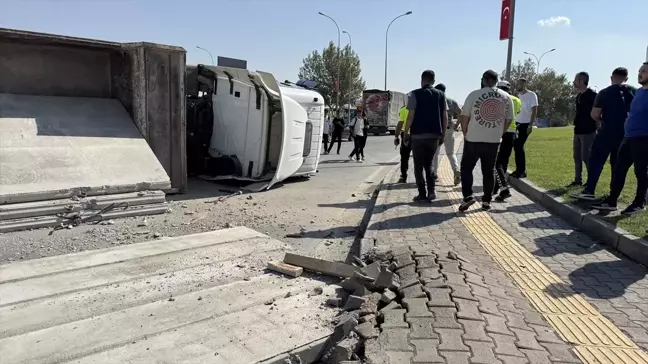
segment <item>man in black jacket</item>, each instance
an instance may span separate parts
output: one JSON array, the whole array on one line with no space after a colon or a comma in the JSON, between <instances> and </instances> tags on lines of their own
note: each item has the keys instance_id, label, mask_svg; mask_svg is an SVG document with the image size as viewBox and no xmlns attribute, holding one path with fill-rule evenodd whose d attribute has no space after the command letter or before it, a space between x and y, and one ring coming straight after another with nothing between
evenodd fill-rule
<instances>
[{"instance_id":1,"label":"man in black jacket","mask_svg":"<svg viewBox=\"0 0 648 364\"><path fill-rule=\"evenodd\" d=\"M327 153L330 153L336 141L338 144L337 149L337 153L339 156L341 145L342 139L342 135L344 128L344 123L343 119L339 116L339 112L333 120L333 128L332 137Z\"/></svg>"},{"instance_id":2,"label":"man in black jacket","mask_svg":"<svg viewBox=\"0 0 648 364\"><path fill-rule=\"evenodd\" d=\"M575 174L574 179L570 186L583 186L583 180L582 175L583 163L588 169L588 162L591 150L597 131L597 122L590 116L597 93L588 87L589 79L589 74L586 72L580 72L576 74L573 84L578 93L576 100L576 115L574 121L573 155L575 166Z\"/></svg>"}]
</instances>

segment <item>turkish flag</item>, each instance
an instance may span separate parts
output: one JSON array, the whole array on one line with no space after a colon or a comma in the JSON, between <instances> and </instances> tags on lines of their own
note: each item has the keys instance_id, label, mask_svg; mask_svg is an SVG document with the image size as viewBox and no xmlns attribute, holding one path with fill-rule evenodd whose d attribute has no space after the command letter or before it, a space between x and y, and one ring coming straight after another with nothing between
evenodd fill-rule
<instances>
[{"instance_id":1,"label":"turkish flag","mask_svg":"<svg viewBox=\"0 0 648 364\"><path fill-rule=\"evenodd\" d=\"M502 0L501 12L500 33L500 40L506 40L510 38L510 22L512 14L511 13L511 0Z\"/></svg>"}]
</instances>

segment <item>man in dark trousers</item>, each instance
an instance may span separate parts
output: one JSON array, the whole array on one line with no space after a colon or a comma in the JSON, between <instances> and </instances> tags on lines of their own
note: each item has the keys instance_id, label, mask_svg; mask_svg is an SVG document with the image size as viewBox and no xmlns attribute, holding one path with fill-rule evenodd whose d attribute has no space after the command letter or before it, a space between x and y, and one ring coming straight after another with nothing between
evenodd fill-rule
<instances>
[{"instance_id":1,"label":"man in dark trousers","mask_svg":"<svg viewBox=\"0 0 648 364\"><path fill-rule=\"evenodd\" d=\"M421 88L412 91L408 101L408 114L404 132L405 138L404 143L411 143L414 162L414 173L419 194L413 199L417 201L430 201L436 199L435 188L435 182L432 172L432 166L435 153L438 147L443 143L448 121L446 96L443 92L434 88L435 74L433 70L425 70L421 76Z\"/></svg>"},{"instance_id":2,"label":"man in dark trousers","mask_svg":"<svg viewBox=\"0 0 648 364\"><path fill-rule=\"evenodd\" d=\"M617 163L617 153L624 136L624 126L634 96L632 90L624 84L628 78L628 69L619 66L612 73L611 80L612 84L598 93L591 111L591 116L597 124L598 132L593 143L588 164L588 173L586 185L582 192L571 196L577 199L587 201L595 201L596 187L605 164L609 156L612 173Z\"/></svg>"},{"instance_id":3,"label":"man in dark trousers","mask_svg":"<svg viewBox=\"0 0 648 364\"><path fill-rule=\"evenodd\" d=\"M624 187L626 176L630 168L634 164L634 171L637 181L636 194L633 202L621 212L625 215L630 215L644 210L648 191L648 62L644 62L639 71L638 78L639 84L643 87L636 91L624 127L624 138L618 151L617 160L613 174L612 188L608 197L599 204L592 205L594 209L606 211L613 211L617 209L617 201Z\"/></svg>"},{"instance_id":4,"label":"man in dark trousers","mask_svg":"<svg viewBox=\"0 0 648 364\"><path fill-rule=\"evenodd\" d=\"M597 122L590 116L597 93L588 87L589 79L589 74L586 72L580 72L576 74L573 84L578 93L576 100L576 114L574 120L573 155L575 170L574 181L568 186L582 186L583 183L582 174L584 164L587 170L590 153L597 133Z\"/></svg>"},{"instance_id":5,"label":"man in dark trousers","mask_svg":"<svg viewBox=\"0 0 648 364\"><path fill-rule=\"evenodd\" d=\"M460 119L462 132L464 133L464 146L461 164L461 179L463 199L459 207L459 212L464 212L476 202L473 192L473 170L480 161L483 180L482 210L489 210L495 185L495 177L494 172L498 151L503 133L508 129L514 117L514 103L507 93L496 87L498 80L498 74L492 70L487 70L482 77L482 88L471 92L467 97L464 103Z\"/></svg>"},{"instance_id":6,"label":"man in dark trousers","mask_svg":"<svg viewBox=\"0 0 648 364\"><path fill-rule=\"evenodd\" d=\"M341 145L342 139L342 135L344 128L344 120L340 117L338 112L333 120L333 130L331 142L327 151L328 155L331 151L336 141L338 144L337 149L337 153L339 156Z\"/></svg>"},{"instance_id":7,"label":"man in dark trousers","mask_svg":"<svg viewBox=\"0 0 648 364\"><path fill-rule=\"evenodd\" d=\"M410 156L411 152L411 144L401 143L399 136L404 142L405 138L403 132L407 120L408 114L407 105L403 105L399 111L399 120L396 128L394 144L397 146L400 144L400 164L401 176L397 183L406 183ZM412 96L409 93L408 98Z\"/></svg>"}]
</instances>

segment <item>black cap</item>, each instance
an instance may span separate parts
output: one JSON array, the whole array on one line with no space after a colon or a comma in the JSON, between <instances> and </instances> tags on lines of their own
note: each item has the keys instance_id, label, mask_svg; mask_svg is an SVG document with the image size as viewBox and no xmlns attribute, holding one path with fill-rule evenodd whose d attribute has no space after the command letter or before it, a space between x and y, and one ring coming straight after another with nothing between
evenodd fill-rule
<instances>
[{"instance_id":1,"label":"black cap","mask_svg":"<svg viewBox=\"0 0 648 364\"><path fill-rule=\"evenodd\" d=\"M445 93L446 91L446 86L442 83L440 83L435 86L436 89L441 91Z\"/></svg>"},{"instance_id":2,"label":"black cap","mask_svg":"<svg viewBox=\"0 0 648 364\"><path fill-rule=\"evenodd\" d=\"M489 70L485 71L482 77L485 79L490 80L495 80L495 82L498 78L498 73L491 69L492 70Z\"/></svg>"}]
</instances>

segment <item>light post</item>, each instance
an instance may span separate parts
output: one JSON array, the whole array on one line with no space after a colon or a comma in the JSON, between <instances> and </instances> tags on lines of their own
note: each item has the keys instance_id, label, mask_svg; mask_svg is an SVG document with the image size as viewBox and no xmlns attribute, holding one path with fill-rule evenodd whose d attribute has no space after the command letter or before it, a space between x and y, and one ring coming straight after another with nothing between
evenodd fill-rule
<instances>
[{"instance_id":1,"label":"light post","mask_svg":"<svg viewBox=\"0 0 648 364\"><path fill-rule=\"evenodd\" d=\"M385 36L385 56L384 77L384 89L387 90L387 76L388 70L387 72L388 58L388 33L391 26L396 20L402 17L412 14L412 11L409 11L396 17L390 22L387 28Z\"/></svg>"},{"instance_id":2,"label":"light post","mask_svg":"<svg viewBox=\"0 0 648 364\"><path fill-rule=\"evenodd\" d=\"M338 34L337 51L337 65L336 88L336 104L339 114L340 108L340 93L339 89L340 75L340 65L341 61L340 54L340 43L341 35L339 26L337 22L331 17L319 11L318 14L327 18L331 20L335 25L337 29Z\"/></svg>"},{"instance_id":3,"label":"light post","mask_svg":"<svg viewBox=\"0 0 648 364\"><path fill-rule=\"evenodd\" d=\"M351 112L350 114L351 106L351 98L352 96L350 92L349 95L349 100L348 104L347 113L348 117L347 118L348 124L350 124L350 119ZM352 39L350 33L345 30L341 32L347 35L349 39L349 47L351 51L352 45ZM349 69L349 76L348 74L349 82L349 91L351 88L351 80L350 67Z\"/></svg>"},{"instance_id":4,"label":"light post","mask_svg":"<svg viewBox=\"0 0 648 364\"><path fill-rule=\"evenodd\" d=\"M342 31L342 33L347 34L347 35L349 39L349 47L352 48L352 41L350 33L346 31Z\"/></svg>"},{"instance_id":5,"label":"light post","mask_svg":"<svg viewBox=\"0 0 648 364\"><path fill-rule=\"evenodd\" d=\"M540 63L543 57L547 54L555 51L557 49L553 48L545 52L539 57L532 53L526 52L523 53L529 55L535 58L537 62L537 70L536 74L539 74L540 72Z\"/></svg>"},{"instance_id":6,"label":"light post","mask_svg":"<svg viewBox=\"0 0 648 364\"><path fill-rule=\"evenodd\" d=\"M210 57L212 62L212 66L214 67L215 66L214 59L211 53L206 49L202 47L198 46L196 46L196 48L204 51L208 53Z\"/></svg>"}]
</instances>

